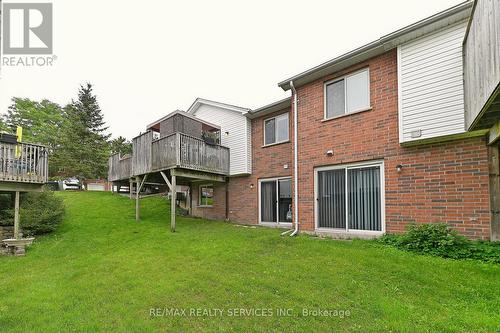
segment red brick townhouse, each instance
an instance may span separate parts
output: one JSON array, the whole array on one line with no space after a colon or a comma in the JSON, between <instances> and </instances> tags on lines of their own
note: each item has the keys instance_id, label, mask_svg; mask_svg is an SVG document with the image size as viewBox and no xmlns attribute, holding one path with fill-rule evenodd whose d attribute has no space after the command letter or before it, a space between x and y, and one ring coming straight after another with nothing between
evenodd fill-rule
<instances>
[{"instance_id":1,"label":"red brick townhouse","mask_svg":"<svg viewBox=\"0 0 500 333\"><path fill-rule=\"evenodd\" d=\"M481 4L466 2L404 28L279 83L282 89L291 91L291 97L254 110L198 98L183 115L186 119L197 120L201 124L177 127L195 137L202 131L216 133L216 143L222 147L213 156L227 160L228 168L224 172L182 162L210 149L199 146L184 153L182 139L178 134L179 148L176 167L223 173L227 177L190 176L181 170L170 173L190 186L191 214L211 219L224 219L245 223L288 228L292 234L303 232L329 235L333 237L373 237L388 232L402 232L408 223L444 222L468 237L476 239L497 239L500 225L495 210L500 210L498 146L495 123L499 118L495 99L498 94L494 89L485 93L488 98L468 110L466 106L475 102L467 84L467 68L473 67L476 76L478 69L465 59L473 56L466 42L471 33L477 33L472 10L484 12ZM164 147L172 134L162 135L160 128L167 128L168 116L150 125L147 129L160 131L160 139L152 144ZM196 163L206 163L210 158L196 158ZM153 156L158 149L153 147Z\"/></svg>"}]
</instances>

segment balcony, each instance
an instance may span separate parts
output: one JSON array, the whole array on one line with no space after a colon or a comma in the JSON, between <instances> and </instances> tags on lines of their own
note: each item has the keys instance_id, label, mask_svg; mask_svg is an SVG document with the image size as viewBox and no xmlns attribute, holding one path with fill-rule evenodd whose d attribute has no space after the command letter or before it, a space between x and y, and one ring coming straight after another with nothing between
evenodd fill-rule
<instances>
[{"instance_id":1,"label":"balcony","mask_svg":"<svg viewBox=\"0 0 500 333\"><path fill-rule=\"evenodd\" d=\"M12 144L8 143L0 143L0 182L26 183L37 184L45 184L48 179L48 151L46 147L38 145L25 143Z\"/></svg>"},{"instance_id":2,"label":"balcony","mask_svg":"<svg viewBox=\"0 0 500 333\"><path fill-rule=\"evenodd\" d=\"M108 163L109 170L108 173L108 181L116 181L131 178L131 156L127 155L128 156L121 157L118 153L110 156Z\"/></svg>"},{"instance_id":3,"label":"balcony","mask_svg":"<svg viewBox=\"0 0 500 333\"><path fill-rule=\"evenodd\" d=\"M500 9L500 2L491 0L475 0L473 9L463 45L464 84L465 96L466 126L468 130L489 129L500 120L500 41L499 37ZM496 128L494 132L498 134L500 128Z\"/></svg>"},{"instance_id":4,"label":"balcony","mask_svg":"<svg viewBox=\"0 0 500 333\"><path fill-rule=\"evenodd\" d=\"M227 176L229 173L229 148L214 144L207 143L202 139L197 138L181 133L174 133L159 139L153 139L153 132L149 131L133 139L133 155L130 157L121 157L117 154L111 156L109 160L109 181L118 181L150 173L158 172L170 169L178 168Z\"/></svg>"}]
</instances>

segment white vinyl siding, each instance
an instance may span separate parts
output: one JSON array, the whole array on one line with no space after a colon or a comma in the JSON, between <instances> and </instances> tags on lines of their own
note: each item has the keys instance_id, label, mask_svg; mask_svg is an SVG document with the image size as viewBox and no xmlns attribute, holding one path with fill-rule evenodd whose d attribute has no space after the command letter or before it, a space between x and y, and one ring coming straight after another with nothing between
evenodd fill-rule
<instances>
[{"instance_id":1,"label":"white vinyl siding","mask_svg":"<svg viewBox=\"0 0 500 333\"><path fill-rule=\"evenodd\" d=\"M398 47L399 120L400 143L462 133L465 131L462 69L462 43L467 23L464 21L407 43Z\"/></svg>"},{"instance_id":2,"label":"white vinyl siding","mask_svg":"<svg viewBox=\"0 0 500 333\"><path fill-rule=\"evenodd\" d=\"M252 124L251 119L246 118L247 138L247 149L248 153L247 164L247 173L251 174L252 170L252 156L251 158L252 150L252 132L251 128Z\"/></svg>"},{"instance_id":3,"label":"white vinyl siding","mask_svg":"<svg viewBox=\"0 0 500 333\"><path fill-rule=\"evenodd\" d=\"M193 115L198 118L202 119L215 124L221 127L221 145L230 148L230 176L236 175L247 174L251 173L250 167L251 165L251 153L249 139L250 141L250 130L249 119L240 112L229 110L214 106L204 104L199 107Z\"/></svg>"}]
</instances>

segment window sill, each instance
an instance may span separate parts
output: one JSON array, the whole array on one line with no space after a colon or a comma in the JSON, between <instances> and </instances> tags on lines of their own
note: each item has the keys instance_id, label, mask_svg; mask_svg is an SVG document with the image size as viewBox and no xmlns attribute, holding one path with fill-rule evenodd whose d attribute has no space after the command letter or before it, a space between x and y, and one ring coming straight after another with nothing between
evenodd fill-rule
<instances>
[{"instance_id":1,"label":"window sill","mask_svg":"<svg viewBox=\"0 0 500 333\"><path fill-rule=\"evenodd\" d=\"M261 226L275 228L280 228L289 229L292 227L292 223L284 222L277 223L275 222L259 222L260 227Z\"/></svg>"},{"instance_id":2,"label":"window sill","mask_svg":"<svg viewBox=\"0 0 500 333\"><path fill-rule=\"evenodd\" d=\"M274 146L287 143L290 143L290 140L285 140L287 141L282 141L274 143L261 146L261 148L265 148Z\"/></svg>"},{"instance_id":3,"label":"window sill","mask_svg":"<svg viewBox=\"0 0 500 333\"><path fill-rule=\"evenodd\" d=\"M356 114L372 110L372 107L369 107L367 108L355 111L337 116L329 118L324 118L326 119L321 120L321 122L325 122L341 118L350 116Z\"/></svg>"},{"instance_id":4,"label":"window sill","mask_svg":"<svg viewBox=\"0 0 500 333\"><path fill-rule=\"evenodd\" d=\"M354 238L363 238L370 239L382 236L384 233L384 231L366 230L352 230L329 228L325 228L315 227L315 233L321 235L327 235L336 237L341 238L345 238L349 239Z\"/></svg>"},{"instance_id":5,"label":"window sill","mask_svg":"<svg viewBox=\"0 0 500 333\"><path fill-rule=\"evenodd\" d=\"M211 205L198 205L197 208L212 208L215 206Z\"/></svg>"}]
</instances>

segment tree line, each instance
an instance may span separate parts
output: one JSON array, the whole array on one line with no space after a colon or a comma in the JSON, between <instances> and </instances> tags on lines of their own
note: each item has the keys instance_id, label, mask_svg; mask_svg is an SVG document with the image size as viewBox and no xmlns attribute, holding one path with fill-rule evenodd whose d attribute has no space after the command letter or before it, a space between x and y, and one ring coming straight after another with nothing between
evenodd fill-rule
<instances>
[{"instance_id":1,"label":"tree line","mask_svg":"<svg viewBox=\"0 0 500 333\"><path fill-rule=\"evenodd\" d=\"M49 175L51 179L59 179L74 177L81 179L106 178L108 157L112 153L128 154L132 152L132 144L122 136L112 139L104 120L102 111L98 104L97 97L93 92L92 84L87 83L80 86L77 98L66 105L62 106L49 100L36 101L26 98L14 97L5 115L0 116L0 132L7 132L14 133L17 126L21 126L23 130L23 142L35 143L47 146L49 151Z\"/></svg>"}]
</instances>

